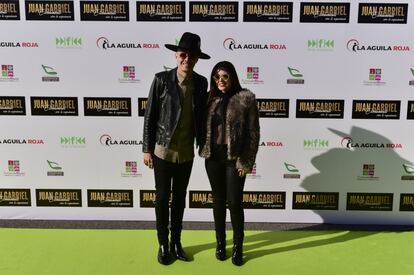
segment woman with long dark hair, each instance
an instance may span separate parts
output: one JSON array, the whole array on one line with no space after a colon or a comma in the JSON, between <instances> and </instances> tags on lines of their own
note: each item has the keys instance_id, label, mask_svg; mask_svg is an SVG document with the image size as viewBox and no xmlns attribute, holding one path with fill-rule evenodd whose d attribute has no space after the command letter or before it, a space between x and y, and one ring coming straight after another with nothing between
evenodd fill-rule
<instances>
[{"instance_id":1,"label":"woman with long dark hair","mask_svg":"<svg viewBox=\"0 0 414 275\"><path fill-rule=\"evenodd\" d=\"M209 98L207 105L203 139L202 145L200 149L200 156L205 158L205 165L213 196L213 211L217 244L215 257L219 260L226 260L226 204L228 205L233 229L233 240L232 263L238 266L243 264L244 215L242 198L246 174L251 172L254 165L259 143L260 132L257 103L254 94L250 91L241 87L235 67L229 61L223 61L216 64L211 73Z\"/></svg>"}]
</instances>

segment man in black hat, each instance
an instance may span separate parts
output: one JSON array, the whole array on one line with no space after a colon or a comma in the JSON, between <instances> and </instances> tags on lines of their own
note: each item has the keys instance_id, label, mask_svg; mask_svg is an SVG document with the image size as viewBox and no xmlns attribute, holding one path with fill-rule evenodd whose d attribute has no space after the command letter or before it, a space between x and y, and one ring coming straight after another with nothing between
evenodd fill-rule
<instances>
[{"instance_id":1,"label":"man in black hat","mask_svg":"<svg viewBox=\"0 0 414 275\"><path fill-rule=\"evenodd\" d=\"M196 34L187 32L182 35L178 45L166 44L165 47L175 52L177 67L169 71L158 72L155 76L150 89L144 120L143 141L144 164L150 168L154 168L156 195L156 203L155 207L157 234L159 244L158 261L162 264L169 264L169 248L174 258L185 261L189 260L182 248L181 241L182 222L185 205L185 199L194 157L194 137L199 146L201 135L201 125L207 98L207 79L193 71L198 59L210 59L208 55L202 52L200 48L200 37ZM171 235L170 246L168 248L169 225L169 210L170 194L172 194L171 207Z\"/></svg>"}]
</instances>

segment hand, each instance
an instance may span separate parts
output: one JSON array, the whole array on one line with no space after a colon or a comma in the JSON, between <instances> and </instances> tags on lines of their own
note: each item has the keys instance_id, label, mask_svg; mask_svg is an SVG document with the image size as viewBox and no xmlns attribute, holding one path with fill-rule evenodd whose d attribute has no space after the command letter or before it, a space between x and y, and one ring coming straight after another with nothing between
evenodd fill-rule
<instances>
[{"instance_id":1,"label":"hand","mask_svg":"<svg viewBox=\"0 0 414 275\"><path fill-rule=\"evenodd\" d=\"M147 166L151 169L153 169L153 163L152 154L150 153L144 153L144 164Z\"/></svg>"},{"instance_id":2,"label":"hand","mask_svg":"<svg viewBox=\"0 0 414 275\"><path fill-rule=\"evenodd\" d=\"M243 168L242 168L238 169L238 171L239 177L243 177L246 176L247 173L246 172Z\"/></svg>"}]
</instances>

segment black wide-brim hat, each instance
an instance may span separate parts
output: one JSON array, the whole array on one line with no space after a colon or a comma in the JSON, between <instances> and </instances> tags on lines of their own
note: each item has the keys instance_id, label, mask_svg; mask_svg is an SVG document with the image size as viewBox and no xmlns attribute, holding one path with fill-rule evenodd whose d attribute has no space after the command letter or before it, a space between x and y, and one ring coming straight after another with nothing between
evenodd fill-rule
<instances>
[{"instance_id":1,"label":"black wide-brim hat","mask_svg":"<svg viewBox=\"0 0 414 275\"><path fill-rule=\"evenodd\" d=\"M200 37L196 34L188 32L185 32L182 36L178 44L179 45L165 44L166 48L176 52L176 51L180 49L188 51L188 52L196 55L201 59L210 59L210 56L202 52L200 48L201 42L201 41Z\"/></svg>"}]
</instances>

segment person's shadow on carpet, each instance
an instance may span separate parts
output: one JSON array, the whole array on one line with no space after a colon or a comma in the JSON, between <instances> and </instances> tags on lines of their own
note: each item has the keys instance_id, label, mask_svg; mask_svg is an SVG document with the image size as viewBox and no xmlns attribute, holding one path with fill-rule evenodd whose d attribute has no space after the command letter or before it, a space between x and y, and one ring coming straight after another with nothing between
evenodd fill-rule
<instances>
[{"instance_id":1,"label":"person's shadow on carpet","mask_svg":"<svg viewBox=\"0 0 414 275\"><path fill-rule=\"evenodd\" d=\"M244 261L246 262L265 256L291 251L316 247L330 245L350 241L359 238L367 237L376 233L377 232L367 231L329 230L315 231L319 229L317 225L313 230L312 226L305 229L290 231L267 231L245 237L244 248Z\"/></svg>"},{"instance_id":2,"label":"person's shadow on carpet","mask_svg":"<svg viewBox=\"0 0 414 275\"><path fill-rule=\"evenodd\" d=\"M254 259L273 254L281 253L295 250L304 249L344 242L360 238L367 237L377 233L372 231L331 230L321 229L321 225L311 225L313 226L304 227L299 229L278 231L260 231L260 233L245 236L243 248L244 261L245 263ZM197 254L206 250L211 250L212 256L213 258L215 253L216 243L214 242L198 245L184 247L191 262ZM232 239L227 239L226 259L231 258L232 248ZM214 233L212 233L212 237L214 238ZM228 234L232 234L230 231Z\"/></svg>"}]
</instances>

